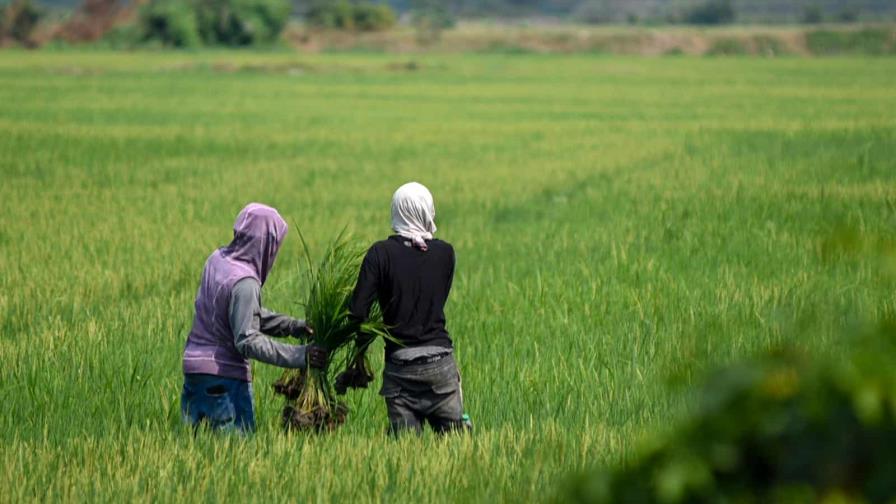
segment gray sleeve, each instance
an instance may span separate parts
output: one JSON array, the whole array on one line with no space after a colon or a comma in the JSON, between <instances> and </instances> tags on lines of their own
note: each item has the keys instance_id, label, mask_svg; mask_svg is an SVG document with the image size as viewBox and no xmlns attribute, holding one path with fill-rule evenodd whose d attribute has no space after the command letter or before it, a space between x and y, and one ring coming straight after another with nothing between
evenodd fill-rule
<instances>
[{"instance_id":1,"label":"gray sleeve","mask_svg":"<svg viewBox=\"0 0 896 504\"><path fill-rule=\"evenodd\" d=\"M274 312L263 307L260 307L260 330L263 334L280 337L285 336L294 336L296 337L305 336L305 329L306 325L303 320L298 320L286 315Z\"/></svg>"},{"instance_id":2,"label":"gray sleeve","mask_svg":"<svg viewBox=\"0 0 896 504\"><path fill-rule=\"evenodd\" d=\"M253 279L247 278L235 283L231 294L229 318L236 348L240 353L246 357L277 366L287 368L306 368L306 345L290 345L277 342L262 334L261 327L260 285Z\"/></svg>"}]
</instances>

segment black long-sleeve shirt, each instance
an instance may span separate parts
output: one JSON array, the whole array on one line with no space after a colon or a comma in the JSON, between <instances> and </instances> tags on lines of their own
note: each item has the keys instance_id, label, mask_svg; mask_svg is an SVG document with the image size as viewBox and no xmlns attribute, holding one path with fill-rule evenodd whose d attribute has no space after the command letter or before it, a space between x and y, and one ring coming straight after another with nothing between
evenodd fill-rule
<instances>
[{"instance_id":1,"label":"black long-sleeve shirt","mask_svg":"<svg viewBox=\"0 0 896 504\"><path fill-rule=\"evenodd\" d=\"M440 240L427 240L428 250L422 251L414 247L407 238L395 235L372 245L364 258L350 304L351 318L358 324L367 319L373 301L378 299L389 333L402 345L386 340L386 356L402 347L431 346L452 347L452 342L445 326L444 308L452 283L455 265L455 254L451 245Z\"/></svg>"}]
</instances>

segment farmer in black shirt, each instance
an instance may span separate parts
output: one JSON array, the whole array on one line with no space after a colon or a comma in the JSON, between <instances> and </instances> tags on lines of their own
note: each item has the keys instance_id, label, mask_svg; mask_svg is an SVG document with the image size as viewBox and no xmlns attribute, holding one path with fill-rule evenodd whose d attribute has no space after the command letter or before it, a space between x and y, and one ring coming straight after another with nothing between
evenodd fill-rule
<instances>
[{"instance_id":1,"label":"farmer in black shirt","mask_svg":"<svg viewBox=\"0 0 896 504\"><path fill-rule=\"evenodd\" d=\"M462 427L463 406L460 378L454 358L452 341L445 326L444 306L451 287L455 264L454 250L450 244L433 238L435 213L432 195L423 185L413 182L401 186L394 194L391 207L392 227L396 234L374 244L368 251L363 261L350 306L351 317L358 324L367 319L373 302L378 300L389 333L397 342L387 340L385 355L386 360L381 393L385 398L392 434L408 429L421 433L424 420L437 432L446 432Z\"/></svg>"}]
</instances>

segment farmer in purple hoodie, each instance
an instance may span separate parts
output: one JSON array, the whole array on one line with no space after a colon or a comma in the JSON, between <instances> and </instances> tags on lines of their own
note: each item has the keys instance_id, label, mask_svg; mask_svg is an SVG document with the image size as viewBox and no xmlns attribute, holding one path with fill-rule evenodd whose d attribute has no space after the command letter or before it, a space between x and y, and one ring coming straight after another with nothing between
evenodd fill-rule
<instances>
[{"instance_id":1,"label":"farmer in purple hoodie","mask_svg":"<svg viewBox=\"0 0 896 504\"><path fill-rule=\"evenodd\" d=\"M184 383L181 401L183 419L195 427L204 422L216 429L250 432L255 429L250 358L284 368L325 367L328 355L325 349L312 345L290 345L272 340L269 336L302 338L314 332L302 321L262 308L260 293L289 227L275 209L258 203L250 203L239 214L234 225L234 238L230 244L213 252L206 261L195 303L195 318L185 346L183 358Z\"/></svg>"}]
</instances>

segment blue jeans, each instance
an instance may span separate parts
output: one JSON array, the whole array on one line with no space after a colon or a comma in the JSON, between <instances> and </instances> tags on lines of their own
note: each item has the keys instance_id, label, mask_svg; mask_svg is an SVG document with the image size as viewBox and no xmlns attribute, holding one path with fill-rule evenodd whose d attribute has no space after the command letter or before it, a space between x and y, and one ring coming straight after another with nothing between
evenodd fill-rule
<instances>
[{"instance_id":1,"label":"blue jeans","mask_svg":"<svg viewBox=\"0 0 896 504\"><path fill-rule=\"evenodd\" d=\"M255 431L255 424L252 387L251 383L235 379L205 374L185 374L181 403L182 417L186 423L197 429L204 421L212 430L250 432Z\"/></svg>"}]
</instances>

